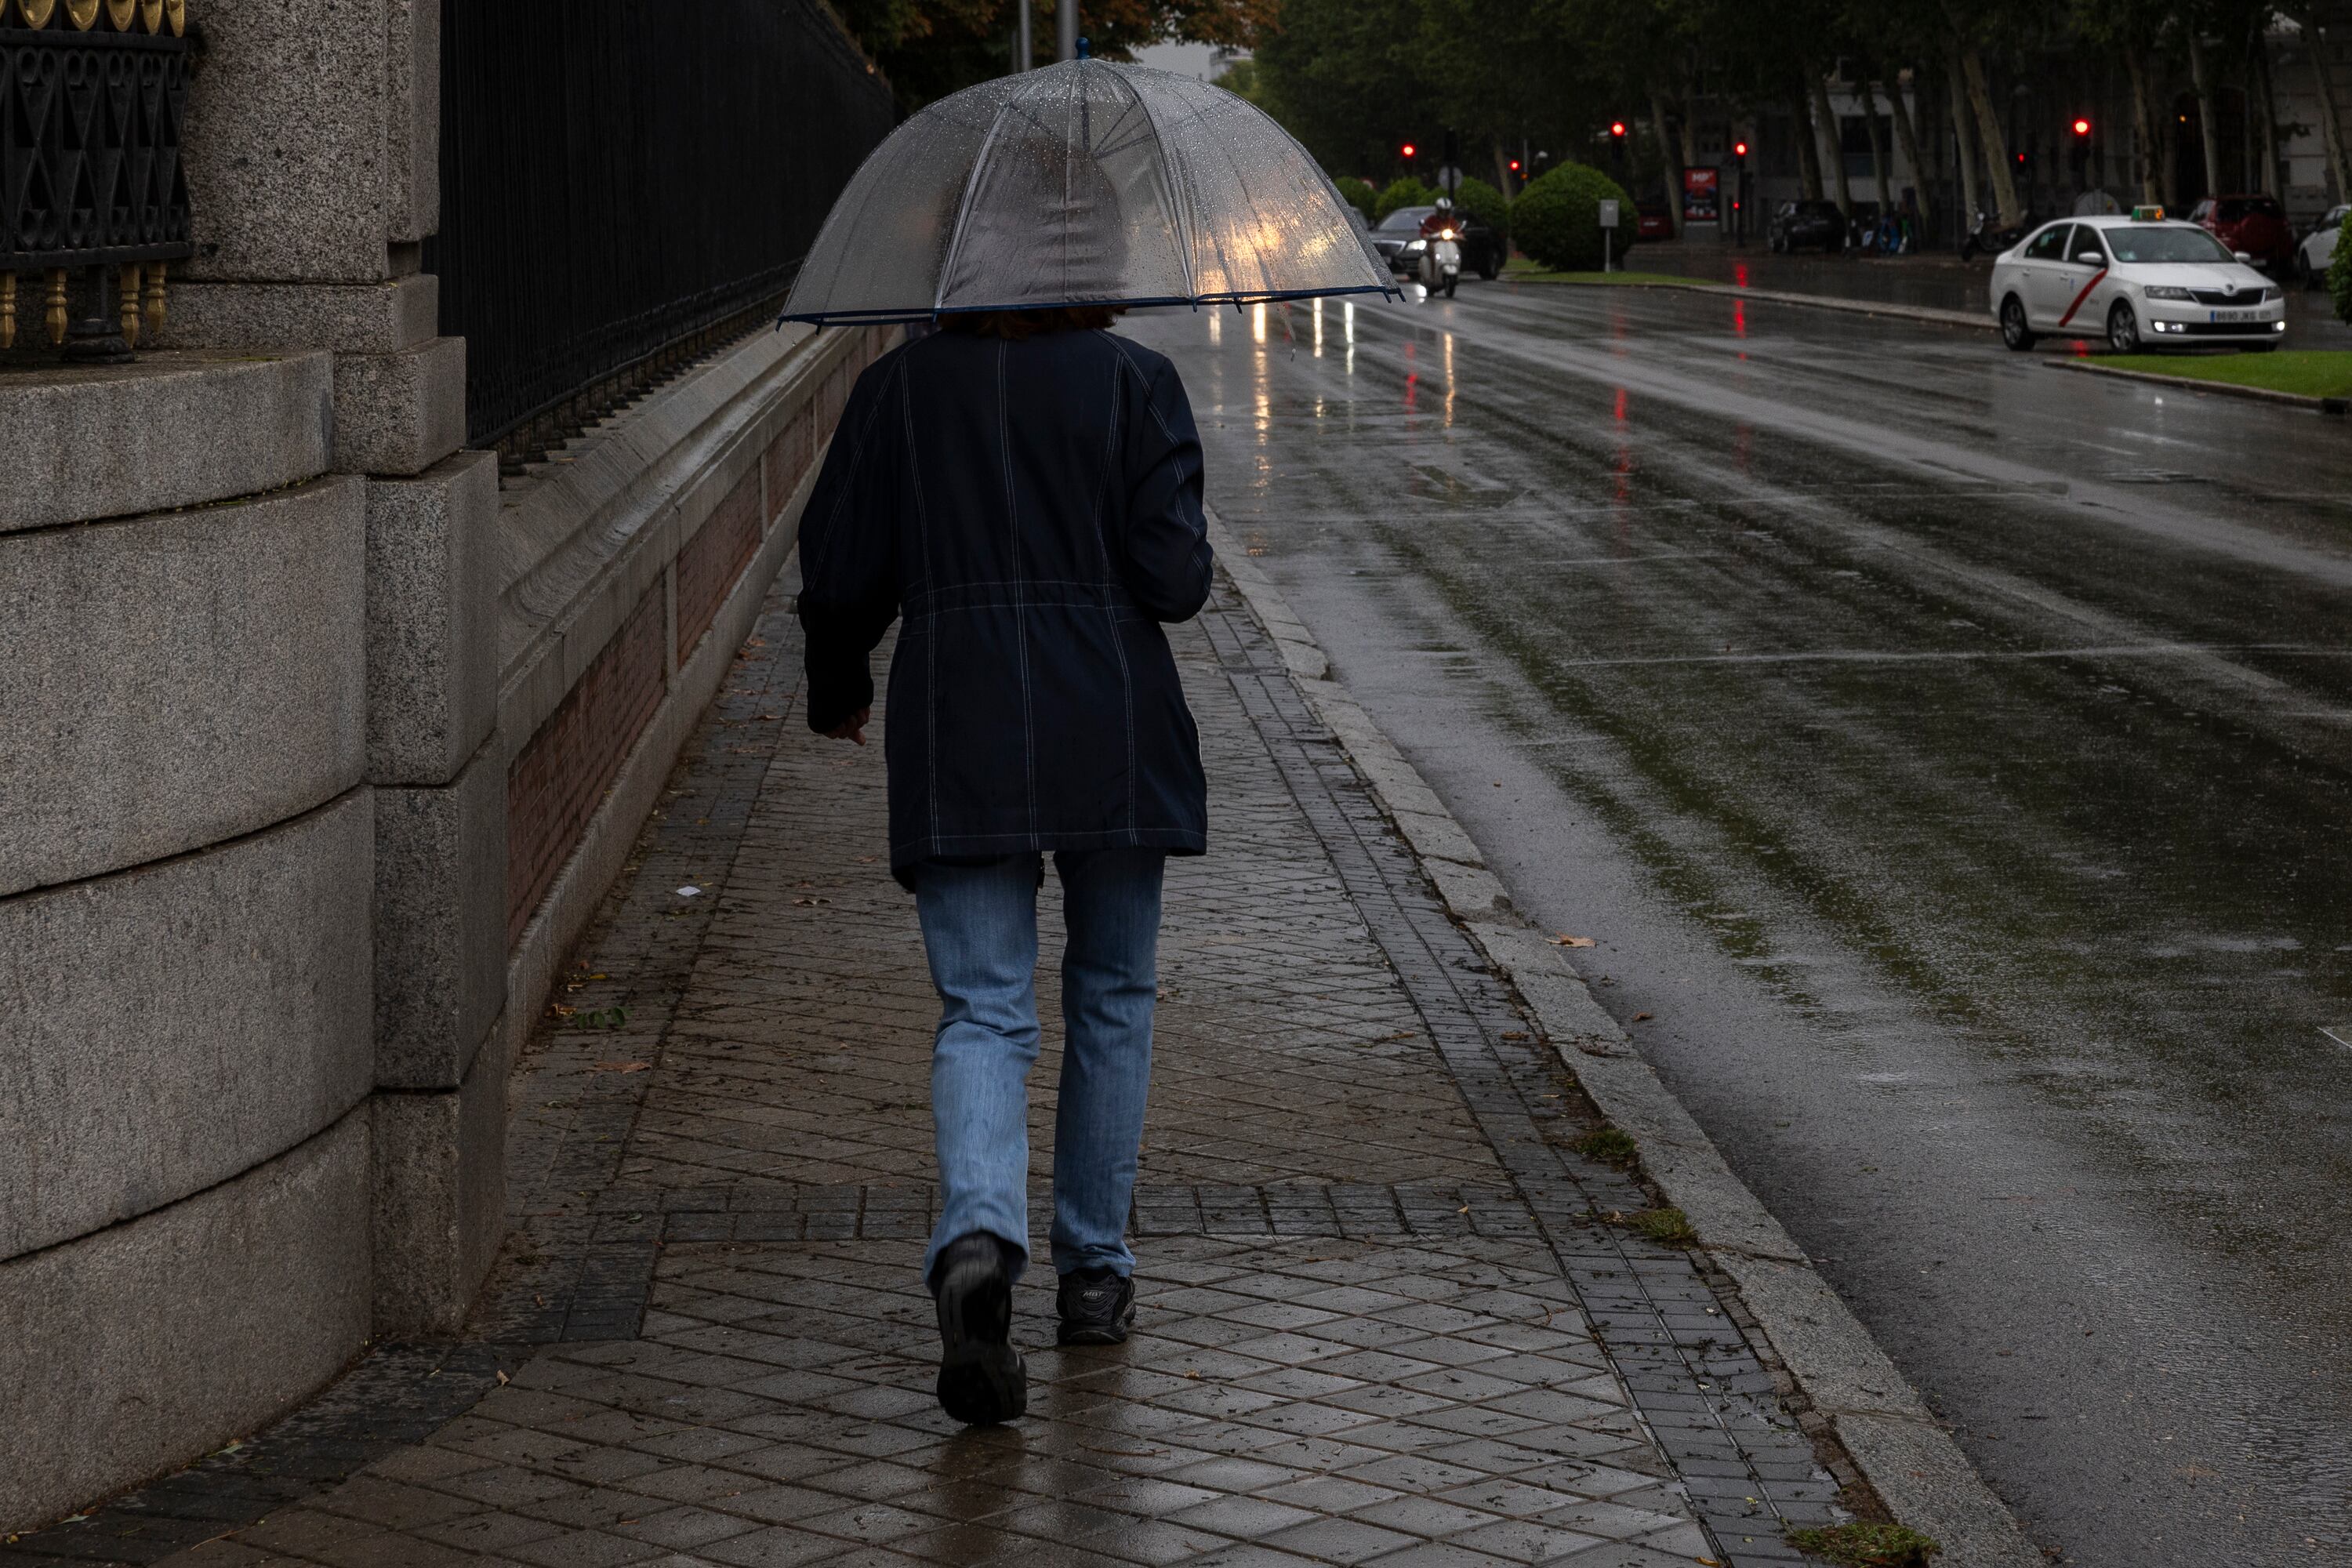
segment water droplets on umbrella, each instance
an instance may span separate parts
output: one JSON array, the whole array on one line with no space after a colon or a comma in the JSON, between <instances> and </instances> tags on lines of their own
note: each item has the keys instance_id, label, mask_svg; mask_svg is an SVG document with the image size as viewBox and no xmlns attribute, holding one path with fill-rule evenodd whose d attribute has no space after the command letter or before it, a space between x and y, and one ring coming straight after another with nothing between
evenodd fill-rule
<instances>
[{"instance_id":1,"label":"water droplets on umbrella","mask_svg":"<svg viewBox=\"0 0 2352 1568\"><path fill-rule=\"evenodd\" d=\"M903 321L954 311L1081 304L1197 304L1393 290L1385 266L1349 223L1336 189L1303 149L1262 111L1223 89L1173 74L1086 58L981 84L929 107L894 132L851 180L811 250L784 313L789 320Z\"/></svg>"}]
</instances>

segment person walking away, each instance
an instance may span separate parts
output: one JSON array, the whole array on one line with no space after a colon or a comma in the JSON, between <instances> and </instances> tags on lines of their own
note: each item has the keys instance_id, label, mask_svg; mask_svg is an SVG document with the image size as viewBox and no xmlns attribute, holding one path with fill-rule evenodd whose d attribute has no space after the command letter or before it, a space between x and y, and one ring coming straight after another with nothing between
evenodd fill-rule
<instances>
[{"instance_id":1,"label":"person walking away","mask_svg":"<svg viewBox=\"0 0 2352 1568\"><path fill-rule=\"evenodd\" d=\"M1138 1165L1150 1068L1163 859L1206 850L1206 787L1195 731L1163 626L1197 615L1211 586L1201 447L1181 381L1165 357L1108 331L1109 309L1068 308L948 316L940 331L893 350L860 374L803 514L800 541L808 723L818 733L863 744L873 696L869 656L896 619L885 739L891 873L914 893L930 973L941 1002L931 1081L940 1213L922 1264L942 1337L937 1395L949 1415L974 1426L1012 1419L1025 1411L1025 1368L1010 1338L1012 1287L1028 1262L1026 1076L1038 1053L1036 896L1049 852L1065 893L1064 1053L1055 1132L1051 1258L1059 1276L1060 1342L1119 1342L1134 1318L1133 1258L1123 1236Z\"/></svg>"}]
</instances>

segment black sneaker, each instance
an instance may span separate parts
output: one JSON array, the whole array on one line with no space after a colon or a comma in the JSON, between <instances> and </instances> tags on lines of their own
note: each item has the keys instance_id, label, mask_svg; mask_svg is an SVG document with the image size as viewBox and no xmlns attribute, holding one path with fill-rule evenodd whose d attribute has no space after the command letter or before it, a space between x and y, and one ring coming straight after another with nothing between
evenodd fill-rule
<instances>
[{"instance_id":1,"label":"black sneaker","mask_svg":"<svg viewBox=\"0 0 2352 1568\"><path fill-rule=\"evenodd\" d=\"M989 1234L975 1232L954 1240L941 1253L934 1268L933 1288L943 1352L935 1391L942 1409L953 1418L971 1426L1018 1419L1026 1410L1025 1368L1020 1353L1010 1344L1011 1279L1003 1244Z\"/></svg>"},{"instance_id":2,"label":"black sneaker","mask_svg":"<svg viewBox=\"0 0 2352 1568\"><path fill-rule=\"evenodd\" d=\"M1133 1281L1106 1268L1076 1270L1061 1276L1057 1298L1059 1317L1058 1342L1063 1344L1112 1344L1125 1342L1136 1311Z\"/></svg>"}]
</instances>

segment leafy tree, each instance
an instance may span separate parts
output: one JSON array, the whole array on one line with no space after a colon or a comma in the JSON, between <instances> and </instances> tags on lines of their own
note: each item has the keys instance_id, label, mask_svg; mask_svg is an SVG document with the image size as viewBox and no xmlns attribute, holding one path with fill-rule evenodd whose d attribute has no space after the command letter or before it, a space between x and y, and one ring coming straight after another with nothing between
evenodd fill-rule
<instances>
[{"instance_id":1,"label":"leafy tree","mask_svg":"<svg viewBox=\"0 0 2352 1568\"><path fill-rule=\"evenodd\" d=\"M1508 237L1510 223L1510 203L1496 186L1477 177L1465 177L1453 194L1457 208L1469 216L1474 217L1492 227L1498 237Z\"/></svg>"},{"instance_id":2,"label":"leafy tree","mask_svg":"<svg viewBox=\"0 0 2352 1568\"><path fill-rule=\"evenodd\" d=\"M1412 175L1400 176L1380 191L1375 200L1371 216L1376 224L1400 208L1433 205L1441 193Z\"/></svg>"},{"instance_id":3,"label":"leafy tree","mask_svg":"<svg viewBox=\"0 0 2352 1568\"><path fill-rule=\"evenodd\" d=\"M2340 320L2352 323L2352 212L2348 212L2340 227L2326 279L2336 312Z\"/></svg>"},{"instance_id":4,"label":"leafy tree","mask_svg":"<svg viewBox=\"0 0 2352 1568\"><path fill-rule=\"evenodd\" d=\"M1427 135L1428 76L1415 44L1422 0L1285 0L1276 22L1262 31L1255 57L1265 105L1328 169L1354 169L1376 174L1398 167L1400 144Z\"/></svg>"},{"instance_id":5,"label":"leafy tree","mask_svg":"<svg viewBox=\"0 0 2352 1568\"><path fill-rule=\"evenodd\" d=\"M1351 176L1341 176L1334 182L1341 198L1361 212L1368 221L1376 221L1375 213L1380 193L1369 182Z\"/></svg>"},{"instance_id":6,"label":"leafy tree","mask_svg":"<svg viewBox=\"0 0 2352 1568\"><path fill-rule=\"evenodd\" d=\"M2142 201L2158 205L2168 198L2157 152L2167 144L2160 104L2150 85L2161 86L2160 37L2179 11L2172 0L2073 0L2072 20L2087 42L2112 50L2123 61L2130 88L2134 111L2133 135Z\"/></svg>"},{"instance_id":7,"label":"leafy tree","mask_svg":"<svg viewBox=\"0 0 2352 1568\"><path fill-rule=\"evenodd\" d=\"M1513 232L1518 247L1545 267L1561 270L1594 270L1603 265L1604 241L1599 223L1599 203L1606 198L1619 201L1621 215L1630 215L1634 208L1622 187L1601 171L1580 164L1566 163L1532 182L1512 207ZM1621 257L1631 249L1634 230L1626 223L1608 243L1610 253Z\"/></svg>"},{"instance_id":8,"label":"leafy tree","mask_svg":"<svg viewBox=\"0 0 2352 1568\"><path fill-rule=\"evenodd\" d=\"M889 79L903 110L910 111L940 96L1007 72L1018 0L836 0L836 9L850 32ZM1142 45L1171 39L1243 47L1252 45L1272 19L1279 0L1083 0L1083 26L1094 54L1122 58ZM1055 40L1055 0L1034 0L1033 39L1040 65L1051 61Z\"/></svg>"},{"instance_id":9,"label":"leafy tree","mask_svg":"<svg viewBox=\"0 0 2352 1568\"><path fill-rule=\"evenodd\" d=\"M1419 59L1428 83L1429 108L1437 121L1457 132L1461 165L1466 169L1490 160L1498 189L1511 185L1510 151L1531 140L1546 145L1564 145L1577 130L1589 127L1598 95L1594 18L1606 13L1585 0L1420 0Z\"/></svg>"}]
</instances>

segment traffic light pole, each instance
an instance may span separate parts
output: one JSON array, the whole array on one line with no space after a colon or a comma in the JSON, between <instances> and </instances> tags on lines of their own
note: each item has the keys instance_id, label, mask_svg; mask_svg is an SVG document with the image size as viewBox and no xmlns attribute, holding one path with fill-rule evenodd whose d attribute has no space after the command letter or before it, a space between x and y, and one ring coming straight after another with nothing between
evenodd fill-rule
<instances>
[{"instance_id":1,"label":"traffic light pole","mask_svg":"<svg viewBox=\"0 0 2352 1568\"><path fill-rule=\"evenodd\" d=\"M1062 61L1070 61L1077 58L1079 16L1077 0L1056 0L1057 58Z\"/></svg>"}]
</instances>

